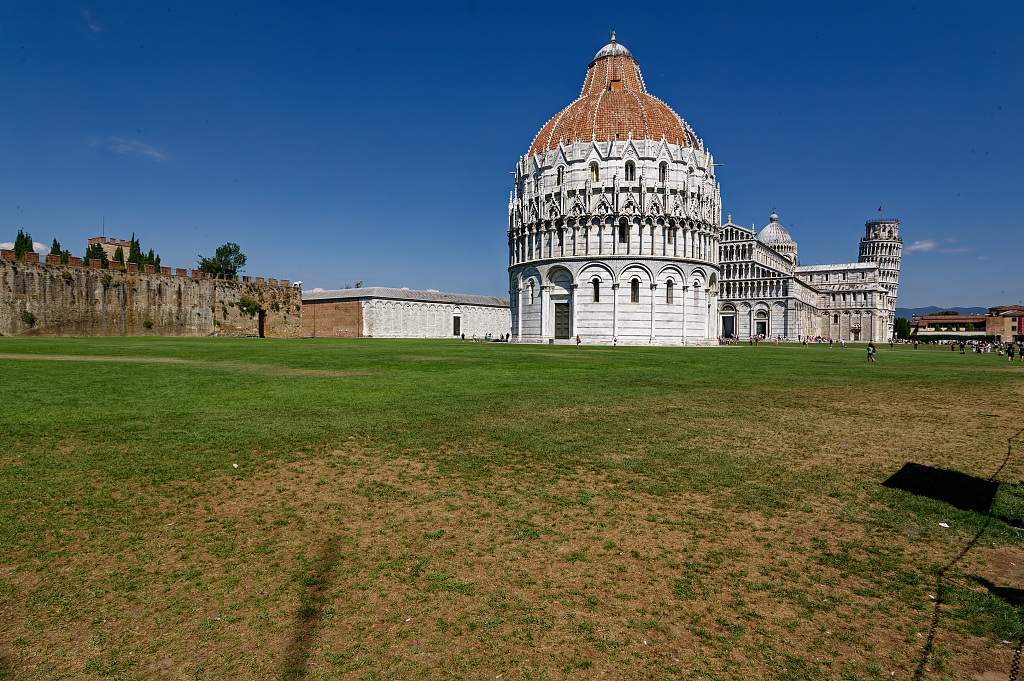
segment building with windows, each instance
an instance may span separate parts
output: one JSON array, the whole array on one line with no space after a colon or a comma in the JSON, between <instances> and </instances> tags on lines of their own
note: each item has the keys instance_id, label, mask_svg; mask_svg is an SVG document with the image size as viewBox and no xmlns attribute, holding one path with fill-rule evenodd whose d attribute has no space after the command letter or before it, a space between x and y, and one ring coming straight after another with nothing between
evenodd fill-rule
<instances>
[{"instance_id":1,"label":"building with windows","mask_svg":"<svg viewBox=\"0 0 1024 681\"><path fill-rule=\"evenodd\" d=\"M512 338L522 342L568 341L578 335L586 342L637 344L717 344L718 266L721 202L712 156L690 126L666 104L649 93L635 57L613 36L588 65L580 96L544 124L515 168L515 185L509 199L507 235Z\"/></svg>"},{"instance_id":2,"label":"building with windows","mask_svg":"<svg viewBox=\"0 0 1024 681\"><path fill-rule=\"evenodd\" d=\"M911 322L916 337L922 340L940 339L945 340L953 339L976 340L987 339L999 342L1024 342L1024 306L1016 305L990 307L986 314L946 314L916 315L912 317Z\"/></svg>"},{"instance_id":3,"label":"building with windows","mask_svg":"<svg viewBox=\"0 0 1024 681\"><path fill-rule=\"evenodd\" d=\"M331 290L303 291L302 331L305 337L431 338L478 337L506 335L510 329L508 301L499 297L384 287L368 287Z\"/></svg>"},{"instance_id":4,"label":"building with windows","mask_svg":"<svg viewBox=\"0 0 1024 681\"><path fill-rule=\"evenodd\" d=\"M715 345L720 337L778 337L793 341L810 336L880 341L892 335L902 245L897 220L869 220L856 263L805 266L799 263L797 244L775 214L760 232L721 219L721 199L713 157L697 134L674 110L648 92L637 61L614 36L589 62L579 97L546 122L518 162L508 208L508 264L512 337L520 342L566 342L578 335L587 343Z\"/></svg>"},{"instance_id":5,"label":"building with windows","mask_svg":"<svg viewBox=\"0 0 1024 681\"><path fill-rule=\"evenodd\" d=\"M722 229L720 264L722 269L720 314L721 336L737 338L778 338L794 341L809 337L824 337L857 341L883 341L892 337L902 248L898 220L891 219L867 221L857 263L800 265L797 244L774 211L760 232L732 223L731 215Z\"/></svg>"},{"instance_id":6,"label":"building with windows","mask_svg":"<svg viewBox=\"0 0 1024 681\"><path fill-rule=\"evenodd\" d=\"M1008 305L989 308L986 320L986 333L1001 342L1024 342L1024 306L1018 305Z\"/></svg>"}]
</instances>

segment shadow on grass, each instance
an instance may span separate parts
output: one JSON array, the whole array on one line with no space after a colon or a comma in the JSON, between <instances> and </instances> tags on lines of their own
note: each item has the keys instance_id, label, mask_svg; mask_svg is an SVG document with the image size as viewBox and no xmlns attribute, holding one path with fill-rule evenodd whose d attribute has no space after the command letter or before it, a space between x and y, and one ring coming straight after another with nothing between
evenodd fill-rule
<instances>
[{"instance_id":1,"label":"shadow on grass","mask_svg":"<svg viewBox=\"0 0 1024 681\"><path fill-rule=\"evenodd\" d=\"M961 509L985 514L985 521L979 530L954 558L941 568L936 575L935 596L932 618L928 634L913 676L915 680L923 679L928 670L927 666L932 656L943 604L946 596L948 575L978 543L996 516L991 512L999 485L998 476L1007 466L1014 454L1014 444L1024 433L1023 428L1007 438L1007 451L1001 463L987 480L957 472L911 463L907 463L882 484L887 487L903 490L947 502ZM1024 611L1020 607L1022 590L997 586L981 578L974 578L993 594L1018 607L1018 616L1024 626ZM1017 681L1024 638L1018 638L1009 672L1009 681Z\"/></svg>"},{"instance_id":2,"label":"shadow on grass","mask_svg":"<svg viewBox=\"0 0 1024 681\"><path fill-rule=\"evenodd\" d=\"M1010 605L1017 607L1024 605L1024 589L999 586L984 578L979 576L973 576L972 579L989 591L989 593L1001 599Z\"/></svg>"},{"instance_id":3,"label":"shadow on grass","mask_svg":"<svg viewBox=\"0 0 1024 681\"><path fill-rule=\"evenodd\" d=\"M280 678L287 681L305 678L308 671L310 651L322 625L321 614L326 592L333 579L340 549L340 537L334 536L326 542L320 555L309 571L302 579L303 586L299 607L294 620L292 633L284 652L283 662L280 673Z\"/></svg>"},{"instance_id":4,"label":"shadow on grass","mask_svg":"<svg viewBox=\"0 0 1024 681\"><path fill-rule=\"evenodd\" d=\"M8 657L4 653L3 651L0 651L0 680L15 679L14 674L13 665Z\"/></svg>"},{"instance_id":5,"label":"shadow on grass","mask_svg":"<svg viewBox=\"0 0 1024 681\"><path fill-rule=\"evenodd\" d=\"M987 480L959 472L913 463L907 463L882 484L886 487L903 490L921 496L925 496L948 503L959 509L981 513L988 513L994 500L999 483L991 479Z\"/></svg>"}]
</instances>

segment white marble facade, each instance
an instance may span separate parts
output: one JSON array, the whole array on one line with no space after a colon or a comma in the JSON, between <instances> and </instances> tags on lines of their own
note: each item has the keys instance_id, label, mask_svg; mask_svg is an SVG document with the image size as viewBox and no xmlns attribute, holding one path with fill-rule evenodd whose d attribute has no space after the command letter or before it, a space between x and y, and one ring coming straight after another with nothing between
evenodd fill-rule
<instances>
[{"instance_id":1,"label":"white marble facade","mask_svg":"<svg viewBox=\"0 0 1024 681\"><path fill-rule=\"evenodd\" d=\"M799 265L797 244L774 212L760 232L733 223L730 218L722 229L721 254L722 279L718 326L720 336L744 339L755 337L793 341L819 337L853 341L885 341L891 338L898 285L901 244L898 220L875 220L866 222L865 235L860 244L859 262L803 266Z\"/></svg>"},{"instance_id":2,"label":"white marble facade","mask_svg":"<svg viewBox=\"0 0 1024 681\"><path fill-rule=\"evenodd\" d=\"M512 337L519 342L573 342L578 335L584 343L682 345L717 344L718 251L722 201L711 155L685 122L646 91L634 59L614 38L590 63L583 95L548 123L531 145L531 152L518 160L508 208L508 264ZM585 103L592 118L570 126L573 139L565 139L566 131L556 125ZM645 136L652 128L647 117L656 115L662 128L682 142ZM619 131L599 139L602 121ZM596 79L607 79L607 95L594 85ZM645 113L630 107L642 101Z\"/></svg>"},{"instance_id":3,"label":"white marble facade","mask_svg":"<svg viewBox=\"0 0 1024 681\"><path fill-rule=\"evenodd\" d=\"M504 336L509 330L509 316L507 308L488 305L442 303L411 300L387 300L377 299L362 302L362 312L364 336L374 338L452 338L461 337L482 339L489 334L493 337Z\"/></svg>"}]
</instances>

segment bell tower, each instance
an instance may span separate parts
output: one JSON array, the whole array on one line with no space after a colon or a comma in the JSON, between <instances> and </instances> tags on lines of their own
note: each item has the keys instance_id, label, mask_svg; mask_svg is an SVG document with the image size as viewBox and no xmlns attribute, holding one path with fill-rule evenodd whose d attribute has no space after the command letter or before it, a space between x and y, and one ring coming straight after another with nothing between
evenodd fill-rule
<instances>
[{"instance_id":1,"label":"bell tower","mask_svg":"<svg viewBox=\"0 0 1024 681\"><path fill-rule=\"evenodd\" d=\"M865 236L860 240L858 262L876 262L880 269L880 282L890 295L888 329L891 338L895 316L895 304L897 299L902 248L902 240L899 233L900 223L898 219L878 219L865 222Z\"/></svg>"}]
</instances>

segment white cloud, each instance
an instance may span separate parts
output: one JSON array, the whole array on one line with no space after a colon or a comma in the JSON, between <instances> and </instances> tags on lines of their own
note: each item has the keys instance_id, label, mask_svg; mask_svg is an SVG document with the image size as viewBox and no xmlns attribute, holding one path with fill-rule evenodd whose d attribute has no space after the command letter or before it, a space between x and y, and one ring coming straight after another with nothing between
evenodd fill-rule
<instances>
[{"instance_id":1,"label":"white cloud","mask_svg":"<svg viewBox=\"0 0 1024 681\"><path fill-rule=\"evenodd\" d=\"M938 241L931 239L926 239L914 241L904 249L907 253L924 252L946 253L946 254L971 252L975 249L964 246L958 246L956 238L945 238L940 245Z\"/></svg>"},{"instance_id":2,"label":"white cloud","mask_svg":"<svg viewBox=\"0 0 1024 681\"><path fill-rule=\"evenodd\" d=\"M88 29L93 33L101 33L104 29L95 19L90 10L82 8L82 15Z\"/></svg>"},{"instance_id":3,"label":"white cloud","mask_svg":"<svg viewBox=\"0 0 1024 681\"><path fill-rule=\"evenodd\" d=\"M938 245L934 240L927 239L923 240L917 240L908 245L905 250L909 253L920 252L927 252L934 251Z\"/></svg>"},{"instance_id":4,"label":"white cloud","mask_svg":"<svg viewBox=\"0 0 1024 681\"><path fill-rule=\"evenodd\" d=\"M34 251L44 256L49 253L50 247L39 242L33 241L33 251ZM0 242L0 249L5 250L13 250L14 246L14 242Z\"/></svg>"},{"instance_id":5,"label":"white cloud","mask_svg":"<svg viewBox=\"0 0 1024 681\"><path fill-rule=\"evenodd\" d=\"M141 155L157 161L163 161L167 159L167 154L159 149L140 140L114 136L101 139L96 139L90 140L90 145L96 147L100 147L121 155Z\"/></svg>"},{"instance_id":6,"label":"white cloud","mask_svg":"<svg viewBox=\"0 0 1024 681\"><path fill-rule=\"evenodd\" d=\"M317 288L313 288L306 292L316 293L317 292L322 292L326 290L320 287L315 287Z\"/></svg>"}]
</instances>

